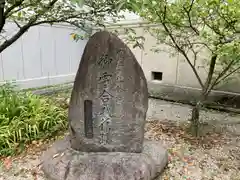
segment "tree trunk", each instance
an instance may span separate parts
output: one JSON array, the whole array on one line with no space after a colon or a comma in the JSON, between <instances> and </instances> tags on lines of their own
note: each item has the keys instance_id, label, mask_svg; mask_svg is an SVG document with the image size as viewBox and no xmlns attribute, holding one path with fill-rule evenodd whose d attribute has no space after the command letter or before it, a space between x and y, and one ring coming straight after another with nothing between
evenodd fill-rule
<instances>
[{"instance_id":1,"label":"tree trunk","mask_svg":"<svg viewBox=\"0 0 240 180\"><path fill-rule=\"evenodd\" d=\"M201 109L211 90L211 83L214 72L215 67L217 58L217 55L213 54L211 58L208 75L205 83L202 87L202 92L199 100L194 107L193 106L192 113L191 122L190 131L195 137L199 137L200 133L200 119L199 121L200 113L200 109ZM209 88L210 86L210 90Z\"/></svg>"},{"instance_id":2,"label":"tree trunk","mask_svg":"<svg viewBox=\"0 0 240 180\"><path fill-rule=\"evenodd\" d=\"M199 129L200 131L200 120L199 122L200 118L200 110L202 106L202 104L200 100L193 108L192 110L192 114L191 121L190 130L191 134L195 136L196 137L198 137L200 134Z\"/></svg>"},{"instance_id":3,"label":"tree trunk","mask_svg":"<svg viewBox=\"0 0 240 180\"><path fill-rule=\"evenodd\" d=\"M190 130L191 134L195 136L195 137L199 137L200 135L200 111L203 106L204 103L208 96L208 92L207 94L206 91L203 91L200 96L200 99L199 100L193 108L192 110L192 114L191 121Z\"/></svg>"}]
</instances>

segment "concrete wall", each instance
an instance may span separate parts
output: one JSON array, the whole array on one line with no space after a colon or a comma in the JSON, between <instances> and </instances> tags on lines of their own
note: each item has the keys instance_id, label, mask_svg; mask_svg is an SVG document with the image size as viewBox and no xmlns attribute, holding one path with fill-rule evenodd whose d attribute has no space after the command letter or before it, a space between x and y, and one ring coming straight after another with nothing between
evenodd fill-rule
<instances>
[{"instance_id":1,"label":"concrete wall","mask_svg":"<svg viewBox=\"0 0 240 180\"><path fill-rule=\"evenodd\" d=\"M112 25L107 27L107 29L112 31L116 29L120 32L120 36L124 41L125 35L123 31L124 27L130 27L136 30L137 36L144 36L145 39L144 50L140 50L139 48L135 49L132 48L132 50L135 54L144 71L146 77L149 83L149 88L154 90L155 89L166 87L168 90L171 86L175 88L191 89L191 90L199 92L200 86L198 81L190 66L182 55L170 56L172 55L167 52L154 53L151 49L156 44L156 40L146 30L146 26L150 25L139 22L135 22L131 21L133 22L121 23ZM218 91L227 91L236 94L240 93L240 77L236 77L233 80L215 89ZM200 55L202 61L198 61L196 66L198 73L203 81L204 82L207 76L208 67L204 66L204 57L205 53L203 51ZM152 72L162 72L162 80L160 81L153 79ZM161 45L161 49L167 49L167 46Z\"/></svg>"}]
</instances>

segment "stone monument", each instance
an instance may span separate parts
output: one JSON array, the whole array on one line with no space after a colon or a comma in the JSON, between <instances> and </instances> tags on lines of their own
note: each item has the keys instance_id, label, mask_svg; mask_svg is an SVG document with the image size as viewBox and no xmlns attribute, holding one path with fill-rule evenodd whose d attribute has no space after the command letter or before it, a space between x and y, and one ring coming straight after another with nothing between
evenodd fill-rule
<instances>
[{"instance_id":1,"label":"stone monument","mask_svg":"<svg viewBox=\"0 0 240 180\"><path fill-rule=\"evenodd\" d=\"M168 160L167 151L157 142L144 140L144 128L146 120L146 113L148 109L148 92L146 80L142 69L130 49L115 35L106 31L102 31L94 34L89 40L86 46L76 75L69 106L68 118L70 134L62 140L58 141L41 156L42 168L46 176L52 180L151 180L161 173L166 165Z\"/></svg>"}]
</instances>

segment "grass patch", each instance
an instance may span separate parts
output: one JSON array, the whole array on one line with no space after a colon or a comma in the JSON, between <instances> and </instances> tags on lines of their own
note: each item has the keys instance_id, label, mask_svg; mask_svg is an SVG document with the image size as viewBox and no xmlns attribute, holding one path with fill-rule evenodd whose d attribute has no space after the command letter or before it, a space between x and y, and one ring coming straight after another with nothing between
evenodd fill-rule
<instances>
[{"instance_id":1,"label":"grass patch","mask_svg":"<svg viewBox=\"0 0 240 180\"><path fill-rule=\"evenodd\" d=\"M0 156L4 156L13 155L21 152L24 148L26 144L30 143L34 140L44 139L52 137L59 132L67 129L67 112L65 108L59 105L55 102L53 98L44 97L44 96L35 95L29 92L21 91L17 91L15 86L11 84L5 84L0 87Z\"/></svg>"}]
</instances>

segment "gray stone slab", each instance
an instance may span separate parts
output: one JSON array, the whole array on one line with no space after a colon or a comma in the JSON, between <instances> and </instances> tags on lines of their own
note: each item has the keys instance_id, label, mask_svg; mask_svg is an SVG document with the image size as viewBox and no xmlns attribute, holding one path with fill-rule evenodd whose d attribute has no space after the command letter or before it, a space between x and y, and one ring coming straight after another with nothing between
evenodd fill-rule
<instances>
[{"instance_id":1,"label":"gray stone slab","mask_svg":"<svg viewBox=\"0 0 240 180\"><path fill-rule=\"evenodd\" d=\"M49 180L150 180L154 178L162 172L168 161L167 151L161 147L161 146L158 142L150 141L144 141L142 153L111 152L81 152L70 148L70 139L71 138L67 137L63 140L59 140L43 154L41 158L42 164L42 169Z\"/></svg>"},{"instance_id":2,"label":"gray stone slab","mask_svg":"<svg viewBox=\"0 0 240 180\"><path fill-rule=\"evenodd\" d=\"M144 135L144 129L146 114L148 107L148 92L146 79L142 69L130 49L115 35L105 31L95 33L91 38L86 45L74 83L69 106L69 120L71 136L71 147L76 150L88 152L141 152ZM92 110L87 110L84 106L84 101L92 101ZM85 113L92 111L92 116L85 117ZM85 126L86 122L89 126Z\"/></svg>"}]
</instances>

